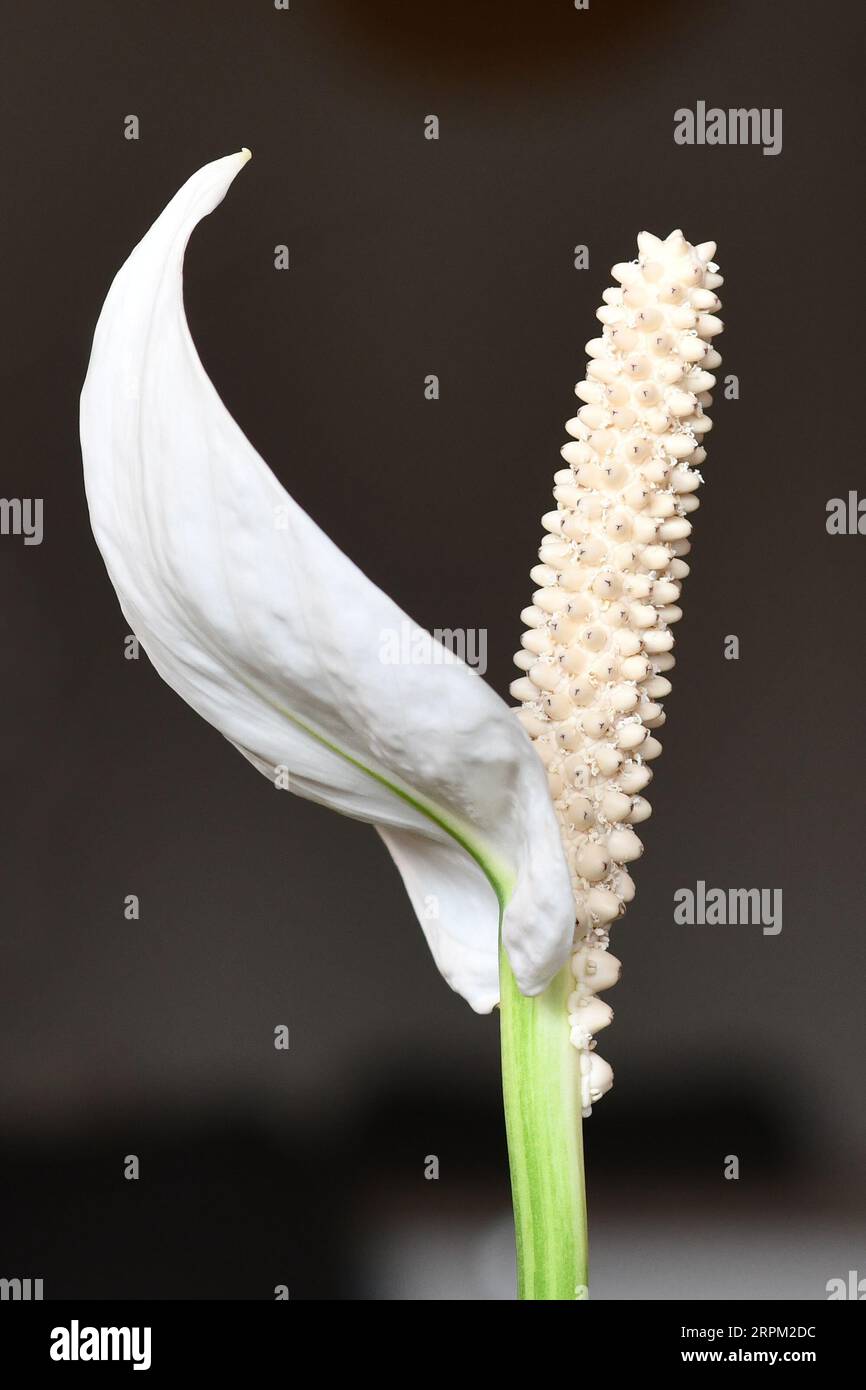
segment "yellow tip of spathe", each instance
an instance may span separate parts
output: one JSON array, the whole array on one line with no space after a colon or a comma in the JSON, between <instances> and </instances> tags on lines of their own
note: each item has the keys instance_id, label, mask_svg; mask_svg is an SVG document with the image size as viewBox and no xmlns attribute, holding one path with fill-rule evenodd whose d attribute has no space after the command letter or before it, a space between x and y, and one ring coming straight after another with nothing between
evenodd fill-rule
<instances>
[{"instance_id":1,"label":"yellow tip of spathe","mask_svg":"<svg viewBox=\"0 0 866 1390\"><path fill-rule=\"evenodd\" d=\"M252 157L252 153L250 149L246 147L242 147L239 153L244 159L244 163L248 162Z\"/></svg>"}]
</instances>

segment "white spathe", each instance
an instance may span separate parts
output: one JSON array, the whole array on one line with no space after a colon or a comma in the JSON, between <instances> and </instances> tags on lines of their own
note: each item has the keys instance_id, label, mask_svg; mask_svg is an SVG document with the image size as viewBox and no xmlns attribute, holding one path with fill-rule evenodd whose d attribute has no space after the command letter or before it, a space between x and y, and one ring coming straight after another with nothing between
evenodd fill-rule
<instances>
[{"instance_id":1,"label":"white spathe","mask_svg":"<svg viewBox=\"0 0 866 1390\"><path fill-rule=\"evenodd\" d=\"M92 528L126 618L162 678L269 778L286 777L291 790L376 826L396 862L444 979L481 1012L498 1002L499 898L504 905L503 938L518 985L528 995L540 992L569 957L575 912L560 834L543 767L516 717L479 676L423 632L340 551L291 498L228 413L201 365L183 313L182 271L185 248L194 226L218 205L250 154L246 150L206 165L184 184L116 275L98 321L81 402L81 441ZM412 659L393 664L382 656L396 635L410 633Z\"/></svg>"}]
</instances>

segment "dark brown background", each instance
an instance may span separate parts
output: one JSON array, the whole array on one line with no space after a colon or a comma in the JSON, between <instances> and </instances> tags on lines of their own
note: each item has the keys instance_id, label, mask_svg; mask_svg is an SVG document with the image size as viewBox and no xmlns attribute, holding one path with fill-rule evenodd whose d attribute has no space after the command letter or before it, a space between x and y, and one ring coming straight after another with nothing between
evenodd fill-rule
<instances>
[{"instance_id":1,"label":"dark brown background","mask_svg":"<svg viewBox=\"0 0 866 1390\"><path fill-rule=\"evenodd\" d=\"M113 273L180 183L201 164L248 143L255 155L222 208L195 233L187 264L187 312L204 361L230 409L293 494L368 573L426 626L488 629L491 683L505 694L559 447L610 264L631 257L640 228L717 240L724 275L724 369L740 376L741 400L717 402L675 678L635 903L616 933L625 972L604 1046L618 1083L586 1128L597 1298L823 1297L827 1279L866 1268L863 1210L863 560L866 538L826 536L825 501L863 484L859 62L853 10L837 3L639 3L401 5L397 0L249 3L90 0L6 8L0 86L4 212L3 495L45 498L44 545L2 537L3 932L0 953L0 1275L44 1277L47 1296L268 1298L281 1282L298 1298L508 1298L512 1281L494 1019L478 1019L436 976L397 876L372 831L275 792L153 675L122 656L125 627L88 528L77 441L77 401L96 317ZM784 107L784 152L675 146L673 111L701 99L710 105ZM784 889L784 928L675 926L672 893L696 882ZM141 895L141 922L124 922L123 896ZM274 1053L272 1028L291 1026L291 1052ZM291 271L273 270L274 244L290 245ZM126 1153L141 1157L140 1182L122 1180ZM425 374L440 374L441 400L423 400ZM725 634L740 635L741 660L723 660ZM441 118L439 143L423 140L425 114ZM590 270L573 270L574 244L590 246ZM741 1158L739 1183L721 1177L729 1153ZM127 113L142 122L137 144L122 138ZM440 1156L440 1182L422 1179L429 1153Z\"/></svg>"}]
</instances>

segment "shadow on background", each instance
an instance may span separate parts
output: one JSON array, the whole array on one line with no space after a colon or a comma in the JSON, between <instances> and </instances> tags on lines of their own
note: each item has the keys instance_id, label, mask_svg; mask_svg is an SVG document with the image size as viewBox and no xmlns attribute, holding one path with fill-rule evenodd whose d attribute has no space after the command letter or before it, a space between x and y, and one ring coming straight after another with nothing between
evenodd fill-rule
<instances>
[{"instance_id":1,"label":"shadow on background","mask_svg":"<svg viewBox=\"0 0 866 1390\"><path fill-rule=\"evenodd\" d=\"M675 35L678 19L689 11L683 0L661 0L649 6L639 0L620 0L615 4L595 3L584 12L576 12L571 0L552 6L528 6L517 0L471 0L443 0L433 8L401 4L399 0L338 0L331 8L331 22L338 18L342 34L362 58L417 73L435 71L437 82L444 76L446 83L471 81L476 87L488 90L533 80L552 81L570 73L576 79L596 79L620 50L650 49Z\"/></svg>"},{"instance_id":2,"label":"shadow on background","mask_svg":"<svg viewBox=\"0 0 866 1390\"><path fill-rule=\"evenodd\" d=\"M4 1143L0 1161L0 1191L15 1195L4 1211L3 1252L5 1270L44 1279L46 1298L272 1299L279 1283L296 1299L509 1298L514 1277L506 1159L499 1106L481 1103L475 1090L436 1074L401 1074L384 1084L348 1119L291 1129L267 1124L230 1100L212 1112L168 1115L161 1109L130 1111L96 1127ZM632 1264L646 1244L643 1227L655 1219L659 1264L666 1263L684 1209L689 1211L690 1234L751 1220L755 1212L781 1232L791 1220L792 1193L809 1188L809 1174L790 1106L758 1085L745 1095L698 1069L677 1094L614 1110L586 1125L592 1230L608 1257L624 1243ZM733 1150L750 1155L738 1182L725 1181L722 1160ZM801 1232L822 1219L821 1207L798 1199ZM141 1177L131 1181L122 1175L131 1148L138 1154ZM627 1267L613 1272L611 1296L622 1297ZM424 1177L431 1156L439 1159L438 1179ZM693 1297L685 1271L678 1297ZM664 1233L671 1205L678 1214Z\"/></svg>"}]
</instances>

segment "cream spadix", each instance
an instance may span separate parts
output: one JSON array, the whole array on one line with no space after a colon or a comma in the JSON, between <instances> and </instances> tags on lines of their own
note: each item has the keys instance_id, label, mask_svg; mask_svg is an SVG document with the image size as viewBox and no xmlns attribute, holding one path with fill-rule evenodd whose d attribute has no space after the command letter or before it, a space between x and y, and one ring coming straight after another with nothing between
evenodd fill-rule
<instances>
[{"instance_id":1,"label":"cream spadix","mask_svg":"<svg viewBox=\"0 0 866 1390\"><path fill-rule=\"evenodd\" d=\"M627 868L642 852L634 827L650 815L650 804L641 794L652 774L648 764L662 749L652 732L665 723L660 701L672 688L664 673L674 666L672 625L682 616L679 601L698 486L705 452L701 442L711 423L705 413L721 357L709 343L722 328L715 291L723 282L713 261L715 243L691 246L677 230L664 240L642 232L638 260L613 267L618 286L606 290L598 314L604 333L587 344L587 377L574 388L583 405L565 427L573 439L561 449L566 466L555 475L556 508L541 519L546 535L531 576L539 586L523 616L528 628L515 662L524 673L510 688L522 705L518 713L544 764L561 827L576 903L578 947L571 962L576 985L567 1002L572 1043L580 1050L583 1113L612 1085L612 1069L595 1053L593 1037L613 1016L596 995L618 979L619 963L606 956L610 927L635 894Z\"/></svg>"},{"instance_id":2,"label":"cream spadix","mask_svg":"<svg viewBox=\"0 0 866 1390\"><path fill-rule=\"evenodd\" d=\"M185 183L119 270L99 318L81 401L81 439L91 524L126 619L163 679L271 779L286 773L292 791L377 826L402 875L439 969L450 984L481 1012L498 1001L498 934L502 905L502 939L519 987L537 995L569 957L574 919L569 876L544 771L514 715L474 672L422 631L341 552L290 497L227 412L202 367L185 320L182 292L183 255L193 227L217 206L249 156L247 151L208 164ZM386 665L382 644L408 630L413 661Z\"/></svg>"}]
</instances>

